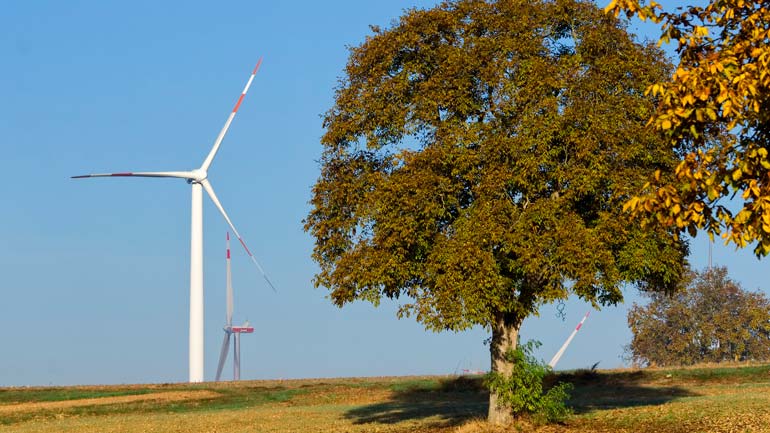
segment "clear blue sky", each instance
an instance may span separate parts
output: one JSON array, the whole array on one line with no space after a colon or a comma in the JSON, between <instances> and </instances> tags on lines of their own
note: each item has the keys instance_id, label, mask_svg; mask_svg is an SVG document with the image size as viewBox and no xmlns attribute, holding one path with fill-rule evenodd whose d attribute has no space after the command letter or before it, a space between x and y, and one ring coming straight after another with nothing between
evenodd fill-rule
<instances>
[{"instance_id":1,"label":"clear blue sky","mask_svg":"<svg viewBox=\"0 0 770 433\"><path fill-rule=\"evenodd\" d=\"M187 377L187 357L190 187L180 180L114 179L70 180L71 175L93 172L192 169L202 162L259 55L265 60L210 172L210 179L233 220L280 290L276 295L265 285L244 254L234 248L235 321L248 318L258 331L243 338L242 378L255 378L436 374L488 367L487 331L476 329L463 333L432 334L411 319L397 320L393 302L376 308L362 302L339 310L325 299L326 290L313 288L312 239L301 230L312 186L318 175L322 113L331 106L334 87L347 59L346 46L361 43L371 24L386 25L406 7L431 5L435 2L417 0L297 2L118 2L74 1L11 1L0 16L0 131L3 171L0 223L0 386L184 381ZM221 341L225 310L223 249L226 226L207 198L204 209L206 317L206 378L212 380ZM586 367L598 361L606 368L621 366L622 347L631 338L625 322L626 306L595 311L562 360L561 368ZM566 304L566 322L557 317L554 308L544 308L541 317L524 322L523 337L542 341L541 356L548 360L588 308L578 301ZM714 262L729 265L731 275L748 288L761 288L767 263L718 244ZM708 241L702 237L693 242L693 264L704 266ZM639 298L629 289L628 304Z\"/></svg>"}]
</instances>

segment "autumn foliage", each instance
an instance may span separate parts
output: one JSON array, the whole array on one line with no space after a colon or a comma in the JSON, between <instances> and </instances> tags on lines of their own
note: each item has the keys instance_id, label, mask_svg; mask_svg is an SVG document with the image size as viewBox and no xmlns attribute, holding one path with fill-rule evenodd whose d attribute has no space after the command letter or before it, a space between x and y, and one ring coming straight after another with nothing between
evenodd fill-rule
<instances>
[{"instance_id":1,"label":"autumn foliage","mask_svg":"<svg viewBox=\"0 0 770 433\"><path fill-rule=\"evenodd\" d=\"M401 299L401 315L411 315L431 330L463 330L478 324L491 330L492 371L510 375L514 365L503 355L516 347L520 323L543 305L575 295L597 306L622 301L622 285L629 283L656 289L674 288L681 274L686 247L665 228L644 229L630 223L621 208L655 170L673 171L677 158L662 134L650 133L644 126L655 110L654 99L643 91L671 74L669 65L657 47L634 42L619 21L587 1L462 0L445 2L429 10L409 10L388 29L375 28L361 45L353 47L332 107L325 115L320 177L314 187L306 227L316 241L313 256L320 267L315 283L329 289L331 301L340 306L360 299L377 304L382 297ZM489 419L497 409L492 392Z\"/></svg>"},{"instance_id":2,"label":"autumn foliage","mask_svg":"<svg viewBox=\"0 0 770 433\"><path fill-rule=\"evenodd\" d=\"M641 195L628 203L627 208L645 218L695 234L698 228L707 230L710 236L721 234L729 242L744 247L755 241L754 250L759 257L770 253L770 131L769 119L770 89L770 4L761 0L712 0L702 7L694 6L668 11L655 1L612 0L606 10L617 16L622 13L661 23L661 43L676 43L680 63L671 77L648 87L647 92L659 100L658 110L650 122L654 128L667 134L673 147L682 157L673 179L656 176ZM728 202L736 194L736 201Z\"/></svg>"},{"instance_id":3,"label":"autumn foliage","mask_svg":"<svg viewBox=\"0 0 770 433\"><path fill-rule=\"evenodd\" d=\"M732 361L765 361L770 359L770 301L762 292L746 292L735 282L728 278L726 268L719 267L699 272L691 272L686 283L681 289L671 296L655 293L650 294L650 302L643 306L635 304L628 313L628 322L634 337L627 350L634 364L662 366L690 365L698 363Z\"/></svg>"}]
</instances>

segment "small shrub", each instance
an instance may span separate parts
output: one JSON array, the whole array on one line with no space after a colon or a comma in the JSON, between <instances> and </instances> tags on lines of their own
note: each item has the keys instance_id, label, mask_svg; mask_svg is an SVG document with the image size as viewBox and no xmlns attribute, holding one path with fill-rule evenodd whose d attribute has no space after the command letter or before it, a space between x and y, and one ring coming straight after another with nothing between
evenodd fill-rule
<instances>
[{"instance_id":1,"label":"small shrub","mask_svg":"<svg viewBox=\"0 0 770 433\"><path fill-rule=\"evenodd\" d=\"M543 379L551 372L550 367L535 358L531 352L541 344L535 341L529 341L508 352L506 356L514 365L514 369L510 377L496 372L490 372L485 378L485 385L494 393L498 395L498 404L509 407L515 415L529 414L538 422L556 422L563 421L572 411L566 406L566 401L569 397L569 391L574 387L569 383L557 383L544 393Z\"/></svg>"}]
</instances>

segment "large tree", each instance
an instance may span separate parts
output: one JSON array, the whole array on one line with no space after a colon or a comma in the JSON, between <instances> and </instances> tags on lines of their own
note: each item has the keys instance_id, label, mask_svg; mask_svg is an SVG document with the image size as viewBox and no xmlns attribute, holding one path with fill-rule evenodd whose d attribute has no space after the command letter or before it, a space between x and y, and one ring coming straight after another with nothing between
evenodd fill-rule
<instances>
[{"instance_id":1,"label":"large tree","mask_svg":"<svg viewBox=\"0 0 770 433\"><path fill-rule=\"evenodd\" d=\"M601 12L591 1L462 0L445 2L429 10L409 10L388 29L375 28L360 46L353 47L332 108L325 114L321 174L313 189L312 206L305 228L315 237L314 259L321 265L314 283L328 288L337 306L361 299L377 304L382 297L403 299L399 315L413 316L431 330L463 330L479 324L491 330L491 371L506 375L514 370L505 354L516 347L521 322L543 305L575 295L597 306L621 302L624 282L656 289L674 288L681 273L686 245L664 229L642 230L628 222L620 208L639 189L653 170L671 171L677 159L663 138L644 129L655 105L643 89L667 76L670 69L657 47L635 43L616 19ZM500 424L511 421L511 411L498 404L498 395L490 393L489 421Z\"/></svg>"},{"instance_id":2,"label":"large tree","mask_svg":"<svg viewBox=\"0 0 770 433\"><path fill-rule=\"evenodd\" d=\"M635 304L629 311L627 320L634 336L627 350L635 364L660 366L687 365L704 362L711 362L760 360L764 361L770 359L770 301L762 292L747 292L727 277L727 268L718 267L699 272L691 272L682 288L672 296L656 293L650 294L650 301L645 306Z\"/></svg>"},{"instance_id":3,"label":"large tree","mask_svg":"<svg viewBox=\"0 0 770 433\"><path fill-rule=\"evenodd\" d=\"M651 121L652 127L667 134L673 148L683 156L673 178L654 179L627 207L646 219L688 231L693 235L701 228L707 230L710 236L721 234L727 241L743 247L755 241L754 251L759 257L770 253L770 87L770 4L763 0L709 0L702 6L690 6L667 11L654 1L634 0L612 0L606 9L618 16L620 12L661 23L661 43L675 42L680 62L672 76L653 85L647 90L659 98L660 104Z\"/></svg>"}]
</instances>

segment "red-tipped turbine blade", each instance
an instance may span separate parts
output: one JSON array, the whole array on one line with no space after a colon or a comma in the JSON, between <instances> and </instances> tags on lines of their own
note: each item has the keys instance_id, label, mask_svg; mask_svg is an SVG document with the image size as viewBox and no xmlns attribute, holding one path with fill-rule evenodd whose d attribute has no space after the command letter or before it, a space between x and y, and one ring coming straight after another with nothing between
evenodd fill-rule
<instances>
[{"instance_id":1,"label":"red-tipped turbine blade","mask_svg":"<svg viewBox=\"0 0 770 433\"><path fill-rule=\"evenodd\" d=\"M278 292L270 280L262 267L255 257L248 248L219 201L208 179L204 179L201 184L223 217L247 253L249 257L256 266L268 284L273 290L274 292Z\"/></svg>"},{"instance_id":2,"label":"red-tipped turbine blade","mask_svg":"<svg viewBox=\"0 0 770 433\"><path fill-rule=\"evenodd\" d=\"M130 172L108 173L91 174L72 176L70 177L74 179L104 177L161 177L176 178L189 179L194 178L195 175L191 172L187 171L172 171L170 172Z\"/></svg>"},{"instance_id":3,"label":"red-tipped turbine blade","mask_svg":"<svg viewBox=\"0 0 770 433\"><path fill-rule=\"evenodd\" d=\"M201 170L208 170L213 160L216 155L223 140L245 96L249 89L262 62L262 58L260 58L257 63L250 76L239 98L227 119L222 129L218 135L209 153L201 166Z\"/></svg>"}]
</instances>

